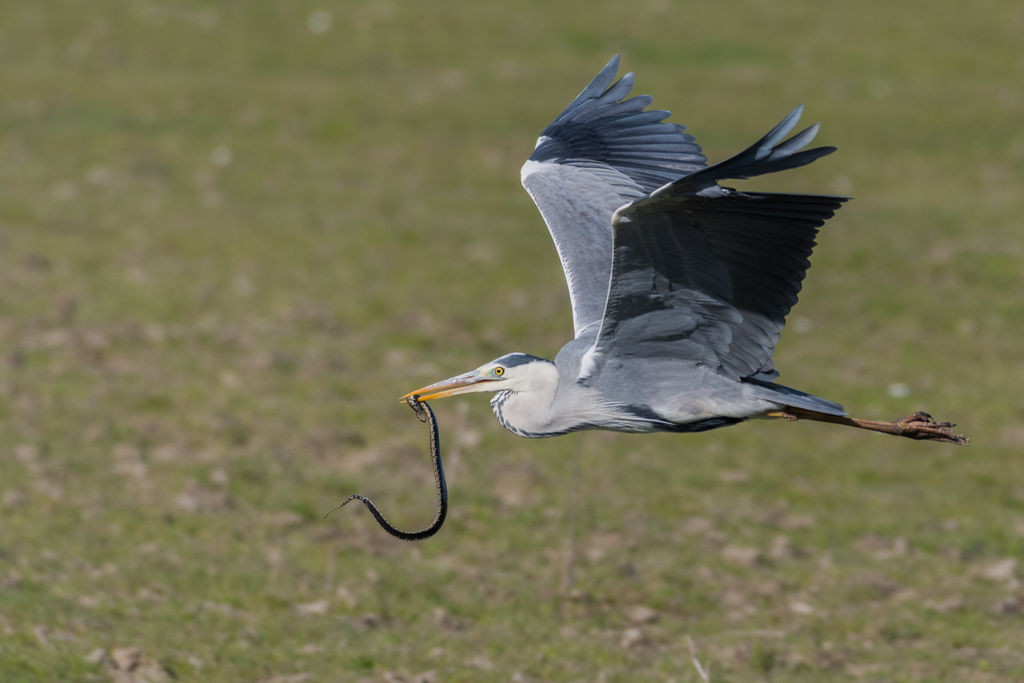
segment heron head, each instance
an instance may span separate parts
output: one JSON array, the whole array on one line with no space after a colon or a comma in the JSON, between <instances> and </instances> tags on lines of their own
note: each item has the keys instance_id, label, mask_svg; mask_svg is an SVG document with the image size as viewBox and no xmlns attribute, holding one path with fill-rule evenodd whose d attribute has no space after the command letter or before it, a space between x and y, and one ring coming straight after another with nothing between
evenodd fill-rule
<instances>
[{"instance_id":1,"label":"heron head","mask_svg":"<svg viewBox=\"0 0 1024 683\"><path fill-rule=\"evenodd\" d=\"M462 394L477 392L495 392L505 390L520 390L525 388L531 374L530 365L537 363L551 363L545 359L522 353L511 353L502 356L473 370L414 390L401 397L403 400L415 396L420 402Z\"/></svg>"}]
</instances>

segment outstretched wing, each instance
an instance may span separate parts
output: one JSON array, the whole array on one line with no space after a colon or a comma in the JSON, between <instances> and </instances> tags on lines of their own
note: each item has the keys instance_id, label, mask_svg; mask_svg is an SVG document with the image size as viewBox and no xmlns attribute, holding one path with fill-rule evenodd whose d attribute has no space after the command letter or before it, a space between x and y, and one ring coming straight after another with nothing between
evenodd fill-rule
<instances>
[{"instance_id":1,"label":"outstretched wing","mask_svg":"<svg viewBox=\"0 0 1024 683\"><path fill-rule=\"evenodd\" d=\"M522 183L539 209L551 233L565 273L572 305L575 335L600 320L605 306L612 260L612 216L617 208L644 196L663 185L706 167L706 161L699 147L683 126L663 122L671 112L660 110L645 110L653 100L648 96L627 97L635 82L632 72L615 81L620 58L616 55L539 137L536 148L522 168Z\"/></svg>"},{"instance_id":2,"label":"outstretched wing","mask_svg":"<svg viewBox=\"0 0 1024 683\"><path fill-rule=\"evenodd\" d=\"M816 125L782 142L800 116L799 107L757 143L728 160L696 172L618 210L613 218L614 242L612 274L601 329L594 345L584 357L580 378L587 378L612 359L626 357L678 358L708 366L733 379L771 380L778 376L771 356L787 315L797 298L818 229L846 199L834 196L741 192L716 185L722 178L745 178L804 165L836 149L828 146L799 152L816 134Z\"/></svg>"}]
</instances>

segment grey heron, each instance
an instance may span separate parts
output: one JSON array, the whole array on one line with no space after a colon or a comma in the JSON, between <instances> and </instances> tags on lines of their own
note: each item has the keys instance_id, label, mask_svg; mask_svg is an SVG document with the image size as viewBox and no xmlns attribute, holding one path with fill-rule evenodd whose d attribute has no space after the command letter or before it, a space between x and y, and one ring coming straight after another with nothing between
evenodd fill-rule
<instances>
[{"instance_id":1,"label":"grey heron","mask_svg":"<svg viewBox=\"0 0 1024 683\"><path fill-rule=\"evenodd\" d=\"M712 166L682 125L667 122L669 111L650 109L651 96L629 96L635 79L631 72L616 80L620 58L616 55L542 133L521 172L521 181L545 220L564 270L571 300L574 336L551 360L523 353L508 353L476 369L409 392L402 398L421 401L474 392L494 392L491 405L501 425L523 437L551 437L590 428L626 432L697 432L735 424L753 418L810 419L914 438L966 444L966 438L921 411L893 423L850 418L840 404L779 384L772 356L788 314L796 301L819 227L848 199L840 196L739 191L720 184L725 179L744 179L803 166L836 150L830 146L804 149L818 133L818 123L786 139L803 113L799 106L749 148Z\"/></svg>"}]
</instances>

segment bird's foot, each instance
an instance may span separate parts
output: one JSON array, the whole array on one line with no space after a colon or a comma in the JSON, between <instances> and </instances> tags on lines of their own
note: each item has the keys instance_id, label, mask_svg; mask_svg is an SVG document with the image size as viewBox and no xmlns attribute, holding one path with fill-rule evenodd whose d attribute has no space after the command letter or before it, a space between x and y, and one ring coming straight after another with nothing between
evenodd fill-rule
<instances>
[{"instance_id":1,"label":"bird's foot","mask_svg":"<svg viewBox=\"0 0 1024 683\"><path fill-rule=\"evenodd\" d=\"M939 422L927 413L918 411L893 423L896 428L896 433L901 436L921 440L932 440L963 445L969 445L969 438L953 431L954 424L947 422Z\"/></svg>"}]
</instances>

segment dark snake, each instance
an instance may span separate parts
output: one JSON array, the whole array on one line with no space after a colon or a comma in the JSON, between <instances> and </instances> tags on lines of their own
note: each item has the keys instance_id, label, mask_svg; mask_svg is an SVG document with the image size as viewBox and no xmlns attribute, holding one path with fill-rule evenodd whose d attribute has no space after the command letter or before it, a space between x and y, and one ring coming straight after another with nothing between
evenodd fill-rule
<instances>
[{"instance_id":1,"label":"dark snake","mask_svg":"<svg viewBox=\"0 0 1024 683\"><path fill-rule=\"evenodd\" d=\"M439 531L445 520L448 508L448 496L440 449L437 422L432 410L427 403L418 401L418 397L414 395L406 399L407 404L412 408L421 422L429 423L430 435L430 447L434 476L438 499L438 507L434 521L426 528L416 531L405 531L397 528L386 519L372 500L360 494L352 494L330 511L325 516L354 500L359 500L367 507L379 525L388 533L397 538L408 541L417 541L429 538Z\"/></svg>"}]
</instances>

